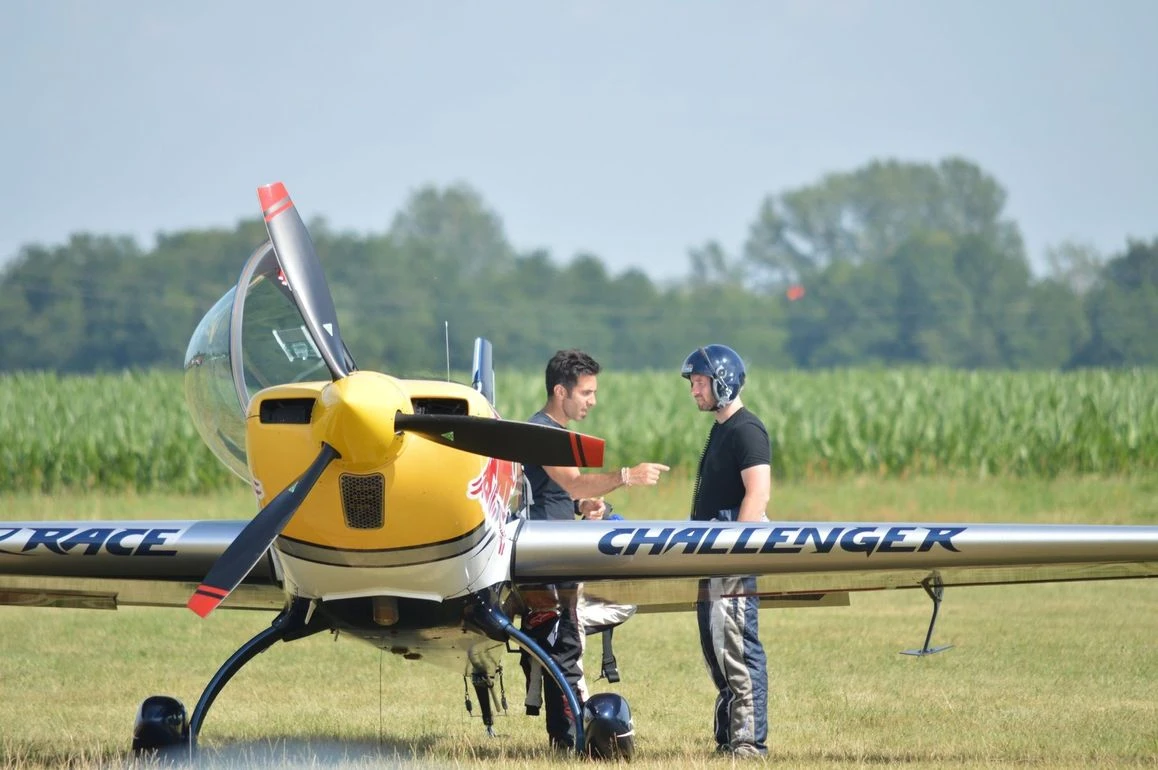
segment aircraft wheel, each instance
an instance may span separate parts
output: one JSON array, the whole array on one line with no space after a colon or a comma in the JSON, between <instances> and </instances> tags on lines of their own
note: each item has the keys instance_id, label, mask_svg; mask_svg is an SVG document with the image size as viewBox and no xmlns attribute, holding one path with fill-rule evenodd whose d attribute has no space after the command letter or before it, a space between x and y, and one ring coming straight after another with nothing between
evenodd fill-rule
<instances>
[{"instance_id":1,"label":"aircraft wheel","mask_svg":"<svg viewBox=\"0 0 1158 770\"><path fill-rule=\"evenodd\" d=\"M139 708L134 723L132 747L133 752L138 754L146 752L171 753L175 750L185 748L188 743L188 722L185 708L181 701L171 697L154 695L145 699Z\"/></svg>"}]
</instances>

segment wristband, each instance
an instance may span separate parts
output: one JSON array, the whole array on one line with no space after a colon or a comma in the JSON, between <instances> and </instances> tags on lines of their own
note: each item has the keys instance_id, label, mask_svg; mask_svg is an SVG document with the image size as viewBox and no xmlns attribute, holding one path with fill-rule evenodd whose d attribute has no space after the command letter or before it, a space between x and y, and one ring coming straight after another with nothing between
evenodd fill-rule
<instances>
[{"instance_id":1,"label":"wristband","mask_svg":"<svg viewBox=\"0 0 1158 770\"><path fill-rule=\"evenodd\" d=\"M631 485L628 467L622 467L620 471L620 481L623 486L629 486Z\"/></svg>"}]
</instances>

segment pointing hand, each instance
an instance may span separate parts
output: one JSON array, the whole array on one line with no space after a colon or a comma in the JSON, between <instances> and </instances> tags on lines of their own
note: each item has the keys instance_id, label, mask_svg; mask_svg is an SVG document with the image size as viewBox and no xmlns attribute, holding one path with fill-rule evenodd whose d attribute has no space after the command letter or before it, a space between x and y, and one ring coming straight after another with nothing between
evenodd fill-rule
<instances>
[{"instance_id":1,"label":"pointing hand","mask_svg":"<svg viewBox=\"0 0 1158 770\"><path fill-rule=\"evenodd\" d=\"M671 467L658 463L641 463L633 467L625 469L624 476L625 485L629 486L636 485L653 485L657 484L662 472L669 471Z\"/></svg>"}]
</instances>

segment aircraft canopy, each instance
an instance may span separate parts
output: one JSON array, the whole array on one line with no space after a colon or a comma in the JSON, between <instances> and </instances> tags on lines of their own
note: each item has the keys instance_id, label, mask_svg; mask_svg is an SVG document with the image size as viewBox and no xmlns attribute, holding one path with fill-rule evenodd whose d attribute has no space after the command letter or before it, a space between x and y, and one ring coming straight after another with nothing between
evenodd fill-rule
<instances>
[{"instance_id":1,"label":"aircraft canopy","mask_svg":"<svg viewBox=\"0 0 1158 770\"><path fill-rule=\"evenodd\" d=\"M184 362L186 399L198 433L220 461L245 481L252 481L245 449L245 417L250 400L258 391L274 385L315 380L329 380L329 372L280 269L272 246L268 241L256 250L244 267L237 285L225 293L202 318L189 343Z\"/></svg>"}]
</instances>

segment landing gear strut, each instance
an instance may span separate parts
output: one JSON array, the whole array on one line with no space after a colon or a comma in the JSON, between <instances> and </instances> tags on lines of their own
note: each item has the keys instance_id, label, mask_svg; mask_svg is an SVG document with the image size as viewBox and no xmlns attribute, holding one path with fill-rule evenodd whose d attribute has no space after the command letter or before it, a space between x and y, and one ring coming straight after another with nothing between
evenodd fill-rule
<instances>
[{"instance_id":1,"label":"landing gear strut","mask_svg":"<svg viewBox=\"0 0 1158 770\"><path fill-rule=\"evenodd\" d=\"M554 660L533 638L516 628L509 618L496 606L486 598L480 595L475 603L468 611L468 618L490 638L504 642L512 639L548 671L557 684L567 700L575 729L575 751L582 755L585 751L584 727L577 695Z\"/></svg>"},{"instance_id":2,"label":"landing gear strut","mask_svg":"<svg viewBox=\"0 0 1158 770\"><path fill-rule=\"evenodd\" d=\"M509 618L487 596L479 594L467 611L467 619L491 639L502 642L513 641L522 648L550 674L567 700L575 732L575 751L578 755L601 759L630 759L634 749L634 725L626 699L614 693L602 693L592 696L581 710L576 694L556 662L533 638L516 628Z\"/></svg>"},{"instance_id":3,"label":"landing gear strut","mask_svg":"<svg viewBox=\"0 0 1158 770\"><path fill-rule=\"evenodd\" d=\"M270 627L261 631L240 648L219 668L202 693L187 724L184 724L184 706L176 699L159 696L153 696L145 700L137 716L132 747L134 751L171 751L174 747L187 745L190 756L195 751L199 732L209 709L220 692L228 682L248 661L280 640L288 641L305 637L326 629L325 623L311 623L309 608L312 601L296 597L272 622Z\"/></svg>"}]
</instances>

